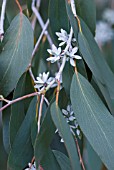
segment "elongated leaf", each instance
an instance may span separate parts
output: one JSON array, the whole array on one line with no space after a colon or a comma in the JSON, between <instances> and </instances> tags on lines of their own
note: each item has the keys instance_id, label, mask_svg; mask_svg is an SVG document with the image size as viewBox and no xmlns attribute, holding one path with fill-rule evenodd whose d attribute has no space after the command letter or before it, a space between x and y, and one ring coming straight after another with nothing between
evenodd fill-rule
<instances>
[{"instance_id":1,"label":"elongated leaf","mask_svg":"<svg viewBox=\"0 0 114 170\"><path fill-rule=\"evenodd\" d=\"M4 44L3 49L0 55L0 94L7 96L15 87L17 82L20 77L24 72L27 68L30 62L31 54L32 56L33 44L33 32L30 24L28 20L23 14L20 14L15 17L5 35L4 42L3 42Z\"/></svg>"},{"instance_id":2,"label":"elongated leaf","mask_svg":"<svg viewBox=\"0 0 114 170\"><path fill-rule=\"evenodd\" d=\"M52 34L56 40L58 38L55 36L55 32L60 31L61 27L62 28L66 30L68 30L68 20L66 10L65 4L65 0L50 0L49 7L49 12L50 26Z\"/></svg>"},{"instance_id":3,"label":"elongated leaf","mask_svg":"<svg viewBox=\"0 0 114 170\"><path fill-rule=\"evenodd\" d=\"M55 155L49 147L47 150L47 151L41 161L41 165L44 170L61 170L60 166L55 156Z\"/></svg>"},{"instance_id":4,"label":"elongated leaf","mask_svg":"<svg viewBox=\"0 0 114 170\"><path fill-rule=\"evenodd\" d=\"M63 85L68 96L70 97L70 87L72 79L73 74L73 70L69 62L67 62L63 71L62 75Z\"/></svg>"},{"instance_id":5,"label":"elongated leaf","mask_svg":"<svg viewBox=\"0 0 114 170\"><path fill-rule=\"evenodd\" d=\"M86 165L87 170L92 170L90 169L95 170L103 170L101 169L102 165L102 162L96 153L91 146L87 140L85 140L85 144L84 145L86 148L85 160L87 160Z\"/></svg>"},{"instance_id":6,"label":"elongated leaf","mask_svg":"<svg viewBox=\"0 0 114 170\"><path fill-rule=\"evenodd\" d=\"M96 11L95 0L75 0L77 13L84 21L87 25L92 33L94 34L92 35L95 35L96 21Z\"/></svg>"},{"instance_id":7,"label":"elongated leaf","mask_svg":"<svg viewBox=\"0 0 114 170\"><path fill-rule=\"evenodd\" d=\"M96 42L95 41L93 36L87 27L85 23L81 20L82 30L83 33L79 33L78 38L80 52L81 52L84 58L84 59L88 65L93 74L97 80L99 80L102 84L102 85L106 86L112 99L114 99L114 75L108 65Z\"/></svg>"},{"instance_id":8,"label":"elongated leaf","mask_svg":"<svg viewBox=\"0 0 114 170\"><path fill-rule=\"evenodd\" d=\"M67 14L71 25L74 31L74 34L77 41L78 35L78 29L79 31L78 26L77 19L75 18L73 14L70 6L67 1L68 0L66 0L66 4Z\"/></svg>"},{"instance_id":9,"label":"elongated leaf","mask_svg":"<svg viewBox=\"0 0 114 170\"><path fill-rule=\"evenodd\" d=\"M3 142L6 153L8 154L10 150L10 135L9 128L10 130L9 126L11 111L11 107L9 107L5 109L2 113L3 128Z\"/></svg>"},{"instance_id":10,"label":"elongated leaf","mask_svg":"<svg viewBox=\"0 0 114 170\"><path fill-rule=\"evenodd\" d=\"M34 146L35 152L34 150L35 154L35 157L37 161L41 161L43 157L47 151L50 145L55 134L56 127L55 126L52 119L51 114L50 108L52 103L55 101L55 98L53 98L52 101L51 101L46 113L46 114L41 125L40 131L36 138L35 144ZM60 96L59 94L60 98L59 103L60 107L65 108L67 104L67 98L65 94L64 89L63 88L60 92ZM64 100L62 99L65 98Z\"/></svg>"},{"instance_id":11,"label":"elongated leaf","mask_svg":"<svg viewBox=\"0 0 114 170\"><path fill-rule=\"evenodd\" d=\"M46 115L41 126L39 134L37 135L34 148L35 148L35 156L37 162L38 160L38 162L42 160L43 157L47 151L49 147L55 133L55 131L56 129L51 117L50 112L50 105L47 111Z\"/></svg>"},{"instance_id":12,"label":"elongated leaf","mask_svg":"<svg viewBox=\"0 0 114 170\"><path fill-rule=\"evenodd\" d=\"M54 122L59 131L60 132L65 144L69 157L72 169L73 170L77 170L75 169L81 170L80 164L79 161L78 154L76 148L76 146L74 140L67 123L66 122L59 108L59 107L56 106L56 103L53 103L51 107L51 115Z\"/></svg>"},{"instance_id":13,"label":"elongated leaf","mask_svg":"<svg viewBox=\"0 0 114 170\"><path fill-rule=\"evenodd\" d=\"M77 77L76 74L74 74L71 86L71 104L72 102L74 112L78 122L83 132L90 143L105 165L110 169L114 169L114 163L113 159L114 155L114 135L113 130L114 124L114 120L113 116L111 116L109 112L105 106L102 102L93 88L84 77L79 74Z\"/></svg>"},{"instance_id":14,"label":"elongated leaf","mask_svg":"<svg viewBox=\"0 0 114 170\"><path fill-rule=\"evenodd\" d=\"M36 104L37 100L36 97L34 97L30 104L30 105L24 120L15 138L15 140L11 149L8 160L8 164L10 169L13 170L19 170L24 168L29 163L27 162L31 162L33 155L33 150L31 138L31 126L33 121L35 117L36 111Z\"/></svg>"},{"instance_id":15,"label":"elongated leaf","mask_svg":"<svg viewBox=\"0 0 114 170\"><path fill-rule=\"evenodd\" d=\"M23 100L16 103L11 106L12 109L11 110L10 127L10 145L12 146L13 143L15 139L17 133L24 119L28 108L31 100L32 100L32 98L28 98L28 99ZM34 92L34 89L32 83L31 78L28 72L27 72L25 73L21 76L21 77L18 82L15 90L14 93L13 99L16 99L17 98L28 94Z\"/></svg>"},{"instance_id":16,"label":"elongated leaf","mask_svg":"<svg viewBox=\"0 0 114 170\"><path fill-rule=\"evenodd\" d=\"M62 170L71 170L70 162L67 156L61 152L57 151L58 150L53 150L53 152L56 158L60 165L61 169Z\"/></svg>"}]
</instances>

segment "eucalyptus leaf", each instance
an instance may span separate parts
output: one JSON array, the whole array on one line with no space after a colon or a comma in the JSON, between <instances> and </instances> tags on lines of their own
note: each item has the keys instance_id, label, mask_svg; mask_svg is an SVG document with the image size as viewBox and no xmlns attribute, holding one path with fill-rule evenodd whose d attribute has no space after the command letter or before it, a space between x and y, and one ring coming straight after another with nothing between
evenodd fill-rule
<instances>
[{"instance_id":1,"label":"eucalyptus leaf","mask_svg":"<svg viewBox=\"0 0 114 170\"><path fill-rule=\"evenodd\" d=\"M3 128L3 142L6 153L8 154L10 150L10 134L9 130L10 130L9 126L11 111L11 107L9 107L5 109L2 113Z\"/></svg>"},{"instance_id":2,"label":"eucalyptus leaf","mask_svg":"<svg viewBox=\"0 0 114 170\"><path fill-rule=\"evenodd\" d=\"M67 13L69 20L74 32L74 35L77 41L78 37L78 33L79 29L78 28L78 24L77 20L74 16L72 12L71 8L67 1L67 0L66 1L66 7Z\"/></svg>"},{"instance_id":3,"label":"eucalyptus leaf","mask_svg":"<svg viewBox=\"0 0 114 170\"><path fill-rule=\"evenodd\" d=\"M28 20L23 14L18 14L13 20L10 25L10 26L5 34L2 51L0 54L0 94L7 96L15 87L17 82L21 76L25 71L29 65L33 49L33 31L29 21Z\"/></svg>"},{"instance_id":4,"label":"eucalyptus leaf","mask_svg":"<svg viewBox=\"0 0 114 170\"><path fill-rule=\"evenodd\" d=\"M59 108L56 104L55 102L54 102L51 107L51 115L53 120L56 127L59 131L64 141L65 146L69 156L71 166L72 170L77 170L75 169L81 170L80 162L79 161L78 154L76 149L76 145L74 141L73 137L70 131L70 128L66 122L66 121L61 112Z\"/></svg>"},{"instance_id":5,"label":"eucalyptus leaf","mask_svg":"<svg viewBox=\"0 0 114 170\"><path fill-rule=\"evenodd\" d=\"M84 134L89 142L92 146L95 151L99 156L108 169L113 170L114 168L114 164L113 160L114 154L114 144L113 146L114 140L114 135L113 130L114 124L114 120L113 116L111 116L109 112L103 103L100 99L97 94L93 88L89 83L82 75L78 74L74 74L72 81L71 88L71 101L76 118Z\"/></svg>"},{"instance_id":6,"label":"eucalyptus leaf","mask_svg":"<svg viewBox=\"0 0 114 170\"><path fill-rule=\"evenodd\" d=\"M66 0L50 0L49 5L49 12L50 26L51 32L54 38L57 39L57 36L55 36L55 32L59 32L61 28L62 28L67 31L68 31L68 27L69 29L68 24L69 26L68 19L66 10L65 1ZM65 17L62 17L63 16Z\"/></svg>"},{"instance_id":7,"label":"eucalyptus leaf","mask_svg":"<svg viewBox=\"0 0 114 170\"><path fill-rule=\"evenodd\" d=\"M47 151L48 152L46 152L41 161L41 165L44 170L61 170L60 166L57 160L55 155L49 147Z\"/></svg>"},{"instance_id":8,"label":"eucalyptus leaf","mask_svg":"<svg viewBox=\"0 0 114 170\"><path fill-rule=\"evenodd\" d=\"M17 133L26 115L27 110L32 99L33 98L29 98L15 103L11 106L11 110L10 125L10 145L12 146L13 143L15 139ZM34 88L33 87L31 78L28 72L25 72L21 77L18 82L16 86L16 88L14 92L13 99L15 99L31 93L34 92Z\"/></svg>"},{"instance_id":9,"label":"eucalyptus leaf","mask_svg":"<svg viewBox=\"0 0 114 170\"><path fill-rule=\"evenodd\" d=\"M96 9L95 0L75 0L77 14L82 18L87 25L90 30L93 34L94 35L95 35L96 23Z\"/></svg>"},{"instance_id":10,"label":"eucalyptus leaf","mask_svg":"<svg viewBox=\"0 0 114 170\"><path fill-rule=\"evenodd\" d=\"M31 138L31 126L36 114L36 104L37 100L36 97L34 97L30 104L30 105L24 120L23 120L22 124L17 133L11 149L8 160L8 165L11 170L18 170L22 169L27 166L28 163L31 162L33 155L33 148Z\"/></svg>"},{"instance_id":11,"label":"eucalyptus leaf","mask_svg":"<svg viewBox=\"0 0 114 170\"><path fill-rule=\"evenodd\" d=\"M82 54L84 58L84 59L92 72L95 78L102 83L103 86L107 86L106 87L109 93L111 98L114 99L114 75L107 63L103 55L94 39L93 35L92 34L89 30L86 24L81 20L82 32L83 33L79 32L78 37L79 47L80 51Z\"/></svg>"},{"instance_id":12,"label":"eucalyptus leaf","mask_svg":"<svg viewBox=\"0 0 114 170\"><path fill-rule=\"evenodd\" d=\"M70 162L68 157L64 154L63 153L56 150L53 150L53 152L61 168L61 170L71 170Z\"/></svg>"}]
</instances>

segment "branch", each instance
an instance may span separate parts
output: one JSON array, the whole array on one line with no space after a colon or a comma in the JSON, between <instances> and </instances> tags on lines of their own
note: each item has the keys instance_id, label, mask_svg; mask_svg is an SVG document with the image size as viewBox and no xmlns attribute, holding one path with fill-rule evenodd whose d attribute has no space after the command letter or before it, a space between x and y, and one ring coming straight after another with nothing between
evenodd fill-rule
<instances>
[{"instance_id":1,"label":"branch","mask_svg":"<svg viewBox=\"0 0 114 170\"><path fill-rule=\"evenodd\" d=\"M80 161L81 166L82 164L82 169L85 170L86 170L84 164L81 154L79 146L78 141L75 135L75 138L77 149Z\"/></svg>"},{"instance_id":2,"label":"branch","mask_svg":"<svg viewBox=\"0 0 114 170\"><path fill-rule=\"evenodd\" d=\"M44 35L47 28L49 24L49 18L44 26L43 30L42 31L36 44L35 45L32 55L32 58L34 56L37 50L41 40L43 36Z\"/></svg>"},{"instance_id":3,"label":"branch","mask_svg":"<svg viewBox=\"0 0 114 170\"><path fill-rule=\"evenodd\" d=\"M76 12L75 1L74 0L70 0L71 6L72 11L77 20L80 32L82 32L82 30L79 17L78 17Z\"/></svg>"},{"instance_id":4,"label":"branch","mask_svg":"<svg viewBox=\"0 0 114 170\"><path fill-rule=\"evenodd\" d=\"M42 30L43 29L45 25L40 15L40 14L35 6L35 1L33 0L32 5L32 9L38 20L40 25L41 25ZM45 35L47 36L48 41L50 45L51 47L53 43L51 38L48 32L49 31L45 31Z\"/></svg>"},{"instance_id":5,"label":"branch","mask_svg":"<svg viewBox=\"0 0 114 170\"><path fill-rule=\"evenodd\" d=\"M7 104L1 108L0 107L0 112L7 108L9 106L15 103L25 99L28 98L39 95L41 94L39 92L35 92L30 94L29 94L18 98L11 101L8 101L8 104Z\"/></svg>"},{"instance_id":6,"label":"branch","mask_svg":"<svg viewBox=\"0 0 114 170\"><path fill-rule=\"evenodd\" d=\"M38 121L38 134L40 130L41 117L42 115L42 110L44 99L44 95L42 95L41 98L39 110Z\"/></svg>"},{"instance_id":7,"label":"branch","mask_svg":"<svg viewBox=\"0 0 114 170\"><path fill-rule=\"evenodd\" d=\"M33 31L35 28L36 24L36 20L37 18L35 14L32 21L32 25ZM39 10L41 2L41 0L37 0L36 6L38 10ZM35 4L34 1L33 3Z\"/></svg>"},{"instance_id":8,"label":"branch","mask_svg":"<svg viewBox=\"0 0 114 170\"><path fill-rule=\"evenodd\" d=\"M1 13L0 22L0 36L1 42L3 40L4 34L4 26L5 12L7 0L3 0Z\"/></svg>"},{"instance_id":9,"label":"branch","mask_svg":"<svg viewBox=\"0 0 114 170\"><path fill-rule=\"evenodd\" d=\"M77 16L76 11L75 5L75 1L74 0L70 0L71 4L71 8L73 13L75 17Z\"/></svg>"}]
</instances>

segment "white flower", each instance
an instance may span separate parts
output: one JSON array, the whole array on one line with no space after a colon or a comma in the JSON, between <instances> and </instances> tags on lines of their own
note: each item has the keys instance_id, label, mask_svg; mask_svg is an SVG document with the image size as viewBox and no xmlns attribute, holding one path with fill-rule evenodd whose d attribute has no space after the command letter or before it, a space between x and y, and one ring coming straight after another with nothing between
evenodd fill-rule
<instances>
[{"instance_id":1,"label":"white flower","mask_svg":"<svg viewBox=\"0 0 114 170\"><path fill-rule=\"evenodd\" d=\"M63 44L67 43L69 36L65 30L61 29L61 32L56 32L57 37L58 35L58 40L63 41L58 45L60 46L65 45Z\"/></svg>"},{"instance_id":2,"label":"white flower","mask_svg":"<svg viewBox=\"0 0 114 170\"><path fill-rule=\"evenodd\" d=\"M69 49L69 52L68 50L66 54L70 57L67 58L67 62L70 58L70 63L72 66L76 66L75 65L74 59L82 59L82 57L78 55L76 55L77 51L78 51L78 47L74 47L74 48Z\"/></svg>"},{"instance_id":3,"label":"white flower","mask_svg":"<svg viewBox=\"0 0 114 170\"><path fill-rule=\"evenodd\" d=\"M39 77L35 78L38 79L34 82L36 83L35 88L39 88L37 89L41 90L46 87L48 86L46 85L48 85L55 79L52 77L49 78L49 72L45 73L44 71L42 75L40 72ZM55 84L54 84L50 87L55 87Z\"/></svg>"},{"instance_id":4,"label":"white flower","mask_svg":"<svg viewBox=\"0 0 114 170\"><path fill-rule=\"evenodd\" d=\"M53 43L52 47L52 51L51 49L47 49L48 53L49 53L53 56L46 59L46 60L51 62L52 63L56 62L56 61L60 60L61 56L61 48L60 46L57 50L57 48Z\"/></svg>"},{"instance_id":5,"label":"white flower","mask_svg":"<svg viewBox=\"0 0 114 170\"><path fill-rule=\"evenodd\" d=\"M114 25L114 10L110 9L106 9L103 13L103 19L106 20L109 24Z\"/></svg>"},{"instance_id":6,"label":"white flower","mask_svg":"<svg viewBox=\"0 0 114 170\"><path fill-rule=\"evenodd\" d=\"M107 22L99 21L96 26L96 34L95 38L96 42L100 45L102 45L111 40L114 38L114 33L112 29L109 24L105 23Z\"/></svg>"},{"instance_id":7,"label":"white flower","mask_svg":"<svg viewBox=\"0 0 114 170\"><path fill-rule=\"evenodd\" d=\"M65 43L66 45L69 38L69 34L67 34L67 32L65 30L61 29L61 32L56 32L57 37L58 35L58 40L62 41L59 45L59 46L63 46ZM72 42L76 42L76 39L74 38L72 38Z\"/></svg>"}]
</instances>

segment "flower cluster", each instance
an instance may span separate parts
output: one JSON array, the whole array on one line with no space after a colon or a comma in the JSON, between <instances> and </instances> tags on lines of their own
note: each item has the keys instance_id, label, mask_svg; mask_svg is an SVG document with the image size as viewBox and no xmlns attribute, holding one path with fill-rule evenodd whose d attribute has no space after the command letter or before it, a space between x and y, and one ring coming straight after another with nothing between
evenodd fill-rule
<instances>
[{"instance_id":1,"label":"flower cluster","mask_svg":"<svg viewBox=\"0 0 114 170\"><path fill-rule=\"evenodd\" d=\"M76 54L78 50L78 47L73 47L72 44L71 44L70 45L70 46L66 52L64 52L64 49L62 50L61 46L66 45L67 45L67 43L69 38L69 34L67 34L67 32L65 30L61 29L61 32L56 32L57 37L58 35L58 40L62 41L59 45L58 49L53 43L52 48L53 49L49 49L46 51L48 51L50 55L52 55L51 57L47 58L47 61L51 61L49 62L53 63L60 60L61 59L65 56L67 56L67 61L71 60L70 61L70 64L73 66L75 66L75 64L74 60L77 59L81 59L81 56L80 56ZM71 42L72 43L72 42L76 42L76 39L74 38L72 38Z\"/></svg>"},{"instance_id":2,"label":"flower cluster","mask_svg":"<svg viewBox=\"0 0 114 170\"><path fill-rule=\"evenodd\" d=\"M70 128L70 130L74 137L76 134L80 139L81 137L81 132L78 124L76 119L71 105L68 105L66 110L64 109L62 109L63 116L65 117L66 121L68 124ZM59 134L60 136L61 137L61 136L60 131L59 133L58 130L58 128L55 132L56 134L58 132ZM61 138L61 141L62 142L64 142L63 138Z\"/></svg>"}]
</instances>

